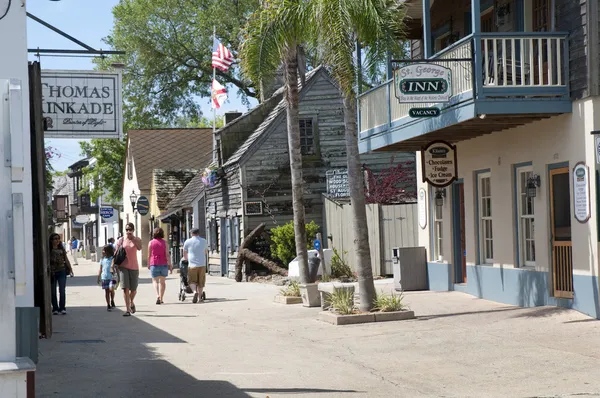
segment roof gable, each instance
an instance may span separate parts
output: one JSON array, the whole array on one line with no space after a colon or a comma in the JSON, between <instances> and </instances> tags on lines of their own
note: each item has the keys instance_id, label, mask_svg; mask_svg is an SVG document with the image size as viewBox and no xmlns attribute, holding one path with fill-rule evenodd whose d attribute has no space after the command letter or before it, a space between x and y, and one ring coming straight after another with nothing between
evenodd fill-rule
<instances>
[{"instance_id":1,"label":"roof gable","mask_svg":"<svg viewBox=\"0 0 600 398\"><path fill-rule=\"evenodd\" d=\"M193 200L201 194L204 190L204 185L202 181L202 173L199 171L185 187L167 206L168 209L171 210L190 206Z\"/></svg>"},{"instance_id":2,"label":"roof gable","mask_svg":"<svg viewBox=\"0 0 600 398\"><path fill-rule=\"evenodd\" d=\"M175 198L194 177L199 172L193 169L167 170L155 169L153 172L153 176L157 205L160 210L166 209L168 204Z\"/></svg>"}]
</instances>

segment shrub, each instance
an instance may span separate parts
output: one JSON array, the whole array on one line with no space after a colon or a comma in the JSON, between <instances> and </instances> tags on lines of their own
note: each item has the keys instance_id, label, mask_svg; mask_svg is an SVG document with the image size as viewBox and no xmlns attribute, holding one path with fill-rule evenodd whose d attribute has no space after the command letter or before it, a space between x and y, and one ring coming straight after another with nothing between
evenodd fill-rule
<instances>
[{"instance_id":1,"label":"shrub","mask_svg":"<svg viewBox=\"0 0 600 398\"><path fill-rule=\"evenodd\" d=\"M346 277L351 278L354 276L352 271L349 265L345 261L343 257L344 254L347 254L347 251L344 251L343 255L340 255L337 249L333 247L333 254L330 265L331 269L331 276L334 278L339 278Z\"/></svg>"},{"instance_id":2,"label":"shrub","mask_svg":"<svg viewBox=\"0 0 600 398\"><path fill-rule=\"evenodd\" d=\"M271 253L273 257L281 261L283 267L287 269L289 264L296 256L294 225L292 220L284 225L271 229ZM306 224L307 244L311 248L320 227L313 221Z\"/></svg>"},{"instance_id":3,"label":"shrub","mask_svg":"<svg viewBox=\"0 0 600 398\"><path fill-rule=\"evenodd\" d=\"M380 295L377 295L374 301L374 309L383 312L403 311L406 307L403 303L403 293L397 294L393 291L391 295L387 295L382 291Z\"/></svg>"},{"instance_id":4,"label":"shrub","mask_svg":"<svg viewBox=\"0 0 600 398\"><path fill-rule=\"evenodd\" d=\"M352 289L336 288L334 286L333 292L329 295L327 300L333 310L338 313L344 315L348 315L354 313L355 309L354 302L354 293Z\"/></svg>"},{"instance_id":5,"label":"shrub","mask_svg":"<svg viewBox=\"0 0 600 398\"><path fill-rule=\"evenodd\" d=\"M283 296L292 297L301 297L299 283L295 281L291 281L289 285L287 287L280 290L280 294Z\"/></svg>"}]
</instances>

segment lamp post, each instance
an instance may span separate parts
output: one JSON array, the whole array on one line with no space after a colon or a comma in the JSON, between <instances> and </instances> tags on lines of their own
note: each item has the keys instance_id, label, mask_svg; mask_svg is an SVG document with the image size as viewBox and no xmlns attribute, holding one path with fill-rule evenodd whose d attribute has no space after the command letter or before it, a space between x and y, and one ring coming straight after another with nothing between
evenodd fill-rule
<instances>
[{"instance_id":1,"label":"lamp post","mask_svg":"<svg viewBox=\"0 0 600 398\"><path fill-rule=\"evenodd\" d=\"M137 229L137 219L136 204L138 196L137 195L134 190L133 192L132 190L132 194L130 195L130 199L134 215L134 218L136 227Z\"/></svg>"}]
</instances>

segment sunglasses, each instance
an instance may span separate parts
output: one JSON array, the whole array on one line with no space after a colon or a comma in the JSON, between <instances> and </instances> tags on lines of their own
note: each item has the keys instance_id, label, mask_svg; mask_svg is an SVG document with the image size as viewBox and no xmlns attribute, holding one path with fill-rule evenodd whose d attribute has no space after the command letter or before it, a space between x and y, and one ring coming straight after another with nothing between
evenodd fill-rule
<instances>
[{"instance_id":1,"label":"sunglasses","mask_svg":"<svg viewBox=\"0 0 600 398\"><path fill-rule=\"evenodd\" d=\"M126 232L133 232L133 229L126 229Z\"/></svg>"}]
</instances>

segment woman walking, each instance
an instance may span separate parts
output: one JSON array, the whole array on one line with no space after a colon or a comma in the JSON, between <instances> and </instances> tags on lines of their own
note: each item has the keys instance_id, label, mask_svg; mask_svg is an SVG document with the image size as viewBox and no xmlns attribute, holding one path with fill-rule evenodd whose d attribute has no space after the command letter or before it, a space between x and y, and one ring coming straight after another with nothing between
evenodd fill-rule
<instances>
[{"instance_id":1,"label":"woman walking","mask_svg":"<svg viewBox=\"0 0 600 398\"><path fill-rule=\"evenodd\" d=\"M66 281L67 275L73 276L72 268L68 258L66 250L61 241L60 234L52 233L49 238L49 251L50 259L51 281L51 293L52 311L53 315L61 314L66 315ZM59 300L57 296L57 286L59 290L60 298Z\"/></svg>"},{"instance_id":2,"label":"woman walking","mask_svg":"<svg viewBox=\"0 0 600 398\"><path fill-rule=\"evenodd\" d=\"M134 301L137 290L139 278L139 266L137 256L137 251L142 250L142 240L134 235L135 228L133 223L126 223L126 236L118 241L117 249L122 246L125 250L126 254L126 259L119 265L120 277L124 295L124 299L126 306L126 311L122 316L130 316L136 312Z\"/></svg>"},{"instance_id":3,"label":"woman walking","mask_svg":"<svg viewBox=\"0 0 600 398\"><path fill-rule=\"evenodd\" d=\"M155 228L153 232L153 237L148 246L148 268L150 269L154 288L157 296L156 304L162 304L166 286L165 278L167 277L169 270L172 274L172 265L168 250L168 246L164 238L164 230L161 228Z\"/></svg>"}]
</instances>

